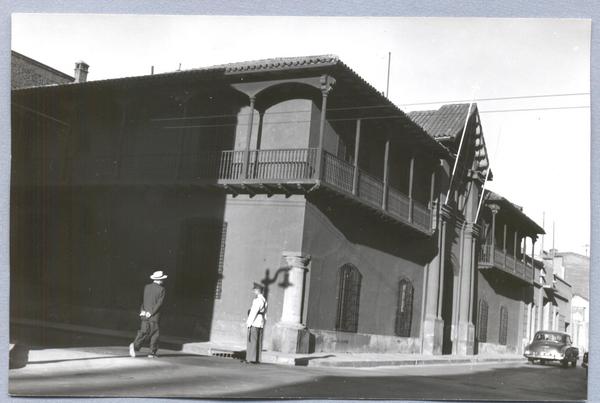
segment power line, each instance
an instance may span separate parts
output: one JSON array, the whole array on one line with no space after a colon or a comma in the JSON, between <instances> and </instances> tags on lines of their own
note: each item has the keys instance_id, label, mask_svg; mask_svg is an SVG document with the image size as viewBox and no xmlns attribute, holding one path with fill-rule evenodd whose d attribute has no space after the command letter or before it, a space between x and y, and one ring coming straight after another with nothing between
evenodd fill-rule
<instances>
[{"instance_id":1,"label":"power line","mask_svg":"<svg viewBox=\"0 0 600 403\"><path fill-rule=\"evenodd\" d=\"M553 110L567 110L591 108L588 106L583 105L581 106L564 106L556 107L534 108L512 109L491 110L485 111L480 111L480 113L493 113L516 112L544 111ZM243 126L247 124L243 123L229 123L219 124L197 125L173 126L166 126L162 128L169 129L203 128L214 127L228 127ZM405 116L399 115L385 115L383 116L370 116L360 117L361 120L376 120L399 119L405 119ZM266 122L265 124L271 125L297 123L307 123L315 121L317 119L310 119L306 120L292 120L273 122ZM356 116L351 118L331 118L326 120L330 122L353 121L357 120ZM442 116L463 115L459 112L451 112L437 115L437 117Z\"/></svg>"},{"instance_id":2,"label":"power line","mask_svg":"<svg viewBox=\"0 0 600 403\"><path fill-rule=\"evenodd\" d=\"M440 101L424 102L408 104L401 104L397 105L391 104L366 105L347 107L327 108L327 111L346 111L371 109L394 108L398 106L432 105L435 104L453 104L471 102L463 100L452 100L448 101ZM516 99L533 99L557 97L579 96L591 94L588 92L581 92L579 93L568 93L546 94L530 95L503 97L487 98L475 98L473 102L482 101L514 100ZM220 117L237 117L239 114L221 114L217 115L204 115L185 117L161 118L154 118L150 120L154 121L182 120L201 119ZM296 111L275 111L269 112L270 115L279 114L287 114L303 112L310 112L310 110L298 110Z\"/></svg>"},{"instance_id":3,"label":"power line","mask_svg":"<svg viewBox=\"0 0 600 403\"><path fill-rule=\"evenodd\" d=\"M578 93L570 93L548 94L535 95L513 96L505 97L483 98L477 98L473 101L486 101L509 100L522 99L539 98L558 97L575 96L590 95L590 92L582 92ZM454 103L467 103L471 100L452 100L448 101L424 102L414 103L398 104L398 106L404 106L427 105L437 104Z\"/></svg>"}]
</instances>

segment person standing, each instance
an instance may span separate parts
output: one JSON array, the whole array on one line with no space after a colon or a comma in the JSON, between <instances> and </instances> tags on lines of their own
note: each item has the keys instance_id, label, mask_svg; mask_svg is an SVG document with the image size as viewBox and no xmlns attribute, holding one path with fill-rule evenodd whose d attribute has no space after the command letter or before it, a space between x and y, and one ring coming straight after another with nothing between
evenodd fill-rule
<instances>
[{"instance_id":1,"label":"person standing","mask_svg":"<svg viewBox=\"0 0 600 403\"><path fill-rule=\"evenodd\" d=\"M150 354L147 357L156 359L158 347L160 311L163 304L166 292L163 283L168 276L161 271L155 271L150 277L153 282L145 286L143 294L143 301L140 310L141 323L140 328L134 341L129 346L129 353L131 357L136 357L136 353L140 351L142 344L149 339Z\"/></svg>"},{"instance_id":2,"label":"person standing","mask_svg":"<svg viewBox=\"0 0 600 403\"><path fill-rule=\"evenodd\" d=\"M263 291L263 286L257 283L253 283L253 291L255 295L246 321L247 331L247 341L246 358L244 362L249 363L256 364L260 362L260 357L262 349L262 343L263 331L265 324L267 306L267 302L262 293Z\"/></svg>"}]
</instances>

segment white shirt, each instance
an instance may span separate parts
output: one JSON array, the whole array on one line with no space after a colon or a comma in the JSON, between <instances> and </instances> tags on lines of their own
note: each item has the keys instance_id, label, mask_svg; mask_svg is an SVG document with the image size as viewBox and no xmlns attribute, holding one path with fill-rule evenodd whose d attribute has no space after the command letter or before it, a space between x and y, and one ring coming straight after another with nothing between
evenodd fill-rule
<instances>
[{"instance_id":1,"label":"white shirt","mask_svg":"<svg viewBox=\"0 0 600 403\"><path fill-rule=\"evenodd\" d=\"M252 327L263 328L265 323L265 318L266 314L267 304L266 300L262 294L258 294L254 299L246 322L247 327L254 326Z\"/></svg>"}]
</instances>

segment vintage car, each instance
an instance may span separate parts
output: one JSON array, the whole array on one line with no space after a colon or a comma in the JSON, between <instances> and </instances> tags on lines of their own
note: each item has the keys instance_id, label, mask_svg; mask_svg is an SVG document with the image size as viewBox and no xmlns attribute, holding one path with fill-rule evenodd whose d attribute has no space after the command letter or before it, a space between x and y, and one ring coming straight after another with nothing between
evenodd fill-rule
<instances>
[{"instance_id":1,"label":"vintage car","mask_svg":"<svg viewBox=\"0 0 600 403\"><path fill-rule=\"evenodd\" d=\"M575 367L579 357L579 351L577 347L572 346L571 338L567 333L552 331L538 331L535 335L533 341L525 347L524 355L532 364L536 359L542 364L552 361L560 362L565 368L570 364Z\"/></svg>"}]
</instances>

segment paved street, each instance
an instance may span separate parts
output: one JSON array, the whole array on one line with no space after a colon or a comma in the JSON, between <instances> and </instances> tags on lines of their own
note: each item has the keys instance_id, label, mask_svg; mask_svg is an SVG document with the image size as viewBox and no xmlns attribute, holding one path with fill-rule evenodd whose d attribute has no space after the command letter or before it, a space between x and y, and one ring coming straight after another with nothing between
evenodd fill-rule
<instances>
[{"instance_id":1,"label":"paved street","mask_svg":"<svg viewBox=\"0 0 600 403\"><path fill-rule=\"evenodd\" d=\"M119 396L261 398L289 397L320 398L442 399L579 400L586 398L586 371L581 367L565 369L555 365L507 364L490 364L434 365L403 367L384 367L364 369L294 367L267 364L257 365L244 365L233 359L199 356L163 350L160 359L129 358L126 347L96 347L29 350L29 362L25 367L9 370L9 389L11 394L35 396Z\"/></svg>"}]
</instances>

